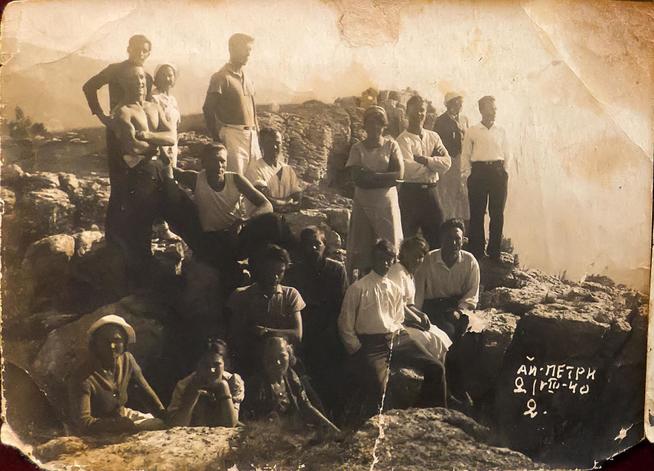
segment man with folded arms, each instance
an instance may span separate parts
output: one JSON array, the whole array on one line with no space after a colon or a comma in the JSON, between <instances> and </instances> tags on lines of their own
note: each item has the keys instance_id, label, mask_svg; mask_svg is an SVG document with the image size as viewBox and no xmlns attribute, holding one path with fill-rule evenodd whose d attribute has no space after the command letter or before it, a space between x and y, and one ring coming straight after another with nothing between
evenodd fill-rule
<instances>
[{"instance_id":1,"label":"man with folded arms","mask_svg":"<svg viewBox=\"0 0 654 471\"><path fill-rule=\"evenodd\" d=\"M397 139L404 162L404 181L399 188L399 201L401 212L403 234L407 238L417 235L418 229L422 230L423 237L427 240L432 249L440 246L439 228L443 221L443 212L436 187L439 180L439 174L443 174L450 168L451 158L437 133L423 128L426 114L426 101L416 94L407 101L408 128L399 135Z\"/></svg>"},{"instance_id":2,"label":"man with folded arms","mask_svg":"<svg viewBox=\"0 0 654 471\"><path fill-rule=\"evenodd\" d=\"M258 141L256 113L254 97L255 92L253 84L245 74L243 69L249 58L254 40L251 36L241 33L237 33L230 37L229 42L230 61L211 77L203 109L206 125L210 134L215 141L222 142L228 150L227 171L234 172L243 175L251 161L262 158Z\"/></svg>"}]
</instances>

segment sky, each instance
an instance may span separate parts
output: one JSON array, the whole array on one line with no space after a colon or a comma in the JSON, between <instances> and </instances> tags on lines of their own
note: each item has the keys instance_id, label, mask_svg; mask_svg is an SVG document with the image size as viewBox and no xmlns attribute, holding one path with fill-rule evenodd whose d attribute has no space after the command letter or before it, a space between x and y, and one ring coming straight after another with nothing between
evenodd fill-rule
<instances>
[{"instance_id":1,"label":"sky","mask_svg":"<svg viewBox=\"0 0 654 471\"><path fill-rule=\"evenodd\" d=\"M516 164L511 170L506 228L524 264L576 279L592 273L604 273L643 289L649 278L651 223L653 89L652 82L654 35L651 29L654 8L648 4L546 1L518 2L437 2L398 0L310 0L189 2L145 1L61 1L47 0L10 3L3 18L2 54L5 61L11 58L2 71L4 103L31 98L28 114L58 126L92 122L79 89L88 76L76 75L76 64L98 67L124 59L127 40L134 33L145 33L153 42L153 52L146 65L151 72L158 62L176 63L181 71L175 91L183 113L199 113L210 75L227 60L227 37L236 32L247 32L257 38L248 68L261 102L305 100L309 97L329 102L340 96L357 95L370 85L383 89L413 88L440 106L445 92L455 89L465 93L464 112L474 124L479 118L475 100L490 93L498 99L498 121L511 137ZM18 77L41 77L22 88ZM48 83L48 77L57 77L58 83Z\"/></svg>"}]
</instances>

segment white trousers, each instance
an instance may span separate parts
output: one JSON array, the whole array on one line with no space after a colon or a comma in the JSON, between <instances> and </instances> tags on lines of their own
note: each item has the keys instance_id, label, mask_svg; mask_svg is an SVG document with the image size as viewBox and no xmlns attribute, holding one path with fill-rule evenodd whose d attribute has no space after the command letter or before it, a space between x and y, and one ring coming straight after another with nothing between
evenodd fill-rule
<instances>
[{"instance_id":1,"label":"white trousers","mask_svg":"<svg viewBox=\"0 0 654 471\"><path fill-rule=\"evenodd\" d=\"M229 171L244 175L250 162L251 161L262 158L258 140L258 135L256 130L246 130L226 125L220 128L219 137L227 149L228 154L227 159L227 171Z\"/></svg>"}]
</instances>

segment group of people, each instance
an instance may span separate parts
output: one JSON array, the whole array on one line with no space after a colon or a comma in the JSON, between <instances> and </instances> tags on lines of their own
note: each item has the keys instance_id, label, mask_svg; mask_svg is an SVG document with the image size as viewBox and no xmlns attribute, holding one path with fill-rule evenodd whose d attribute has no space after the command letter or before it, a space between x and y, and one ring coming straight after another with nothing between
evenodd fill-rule
<instances>
[{"instance_id":1,"label":"group of people","mask_svg":"<svg viewBox=\"0 0 654 471\"><path fill-rule=\"evenodd\" d=\"M389 122L384 108L373 104L365 108L363 122L366 138L352 146L346 167L355 185L345 265L325 256L326 237L321 227L306 227L296 242L282 215L302 203L302 185L291 166L283 162L281 133L271 128L258 129L254 87L244 70L255 39L239 32L229 39L230 61L211 77L202 113L213 141L201 151L201 172L177 168L177 132L181 114L171 91L179 73L173 64L158 65L153 78L142 68L153 46L144 35L133 36L128 43L128 61L110 65L83 86L91 110L107 128L107 153L111 190L105 230L107 241L119 247L125 259L131 290L143 289L148 284L153 224L164 222L192 248L193 256L218 274L226 301L223 315L201 330L210 336L193 372L178 382L167 409L150 386L126 346L135 341L135 330L118 315L106 315L89 328L90 363L71 386L73 421L82 433L129 431L180 425L235 426L240 420L275 418L302 425L313 424L335 431L350 420L348 402L357 396L363 405L354 415L355 422L382 409L391 366L409 365L424 373L423 387L416 406L470 406L470 399L448 366L458 340L467 329L467 313L478 305L480 275L478 260L487 255L483 221L487 205L491 214L489 257L499 258L507 183L506 165L510 160L504 132L495 125L495 100L488 95L479 100L482 123L468 129L460 113L463 97L455 93L446 95L447 112L436 119L435 130L424 129L427 102L415 94L406 103L408 126L394 140L384 132ZM444 217L440 197L465 199L466 180L470 209L469 252L462 250L466 233L465 217ZM148 414L127 409L127 385L134 379L150 402ZM99 103L97 91L109 85L111 112L106 115ZM449 181L447 188L438 188L442 181Z\"/></svg>"}]
</instances>

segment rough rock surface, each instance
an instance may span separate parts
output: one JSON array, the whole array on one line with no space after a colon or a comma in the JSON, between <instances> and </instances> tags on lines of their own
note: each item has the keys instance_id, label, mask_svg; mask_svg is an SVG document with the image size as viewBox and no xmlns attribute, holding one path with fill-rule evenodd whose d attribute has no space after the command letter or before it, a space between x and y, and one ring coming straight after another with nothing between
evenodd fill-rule
<instances>
[{"instance_id":1,"label":"rough rock surface","mask_svg":"<svg viewBox=\"0 0 654 471\"><path fill-rule=\"evenodd\" d=\"M175 428L165 431L143 432L122 443L112 440L83 439L71 437L58 438L36 448L33 453L45 463L46 469L73 469L74 464L87 470L152 469L162 470L267 469L368 470L375 456L378 461L373 469L432 470L459 469L478 470L539 469L538 465L520 453L488 444L488 430L460 413L443 409L394 411L371 419L357 432L349 436L341 443L328 438L323 440L313 433L300 434L280 429L276 424L256 423L237 429L213 428ZM379 424L383 424L383 435L379 435ZM375 448L375 440L380 439Z\"/></svg>"},{"instance_id":2,"label":"rough rock surface","mask_svg":"<svg viewBox=\"0 0 654 471\"><path fill-rule=\"evenodd\" d=\"M372 459L376 440L380 437L374 452L377 462L375 469L389 469L416 470L432 469L436 470L455 469L485 470L490 469L533 469L539 467L527 457L517 452L504 448L497 448L487 443L490 437L490 431L459 412L440 408L430 409L393 411L370 420L355 434L351 442L346 445L345 457L346 469L369 469ZM383 436L379 435L379 428L383 428Z\"/></svg>"}]
</instances>

